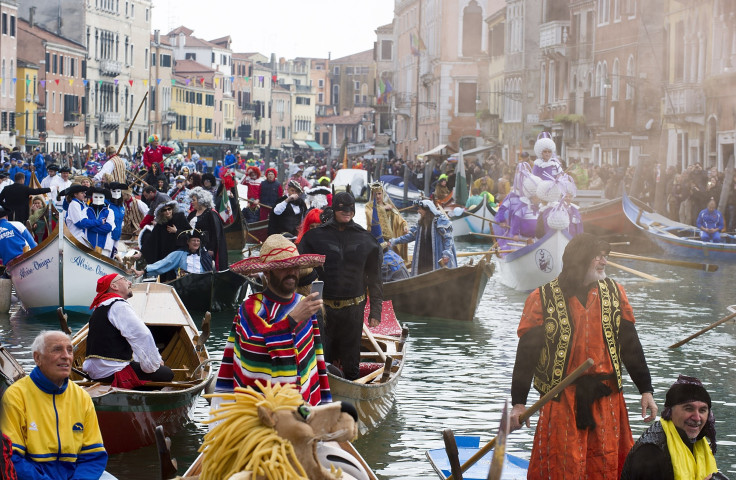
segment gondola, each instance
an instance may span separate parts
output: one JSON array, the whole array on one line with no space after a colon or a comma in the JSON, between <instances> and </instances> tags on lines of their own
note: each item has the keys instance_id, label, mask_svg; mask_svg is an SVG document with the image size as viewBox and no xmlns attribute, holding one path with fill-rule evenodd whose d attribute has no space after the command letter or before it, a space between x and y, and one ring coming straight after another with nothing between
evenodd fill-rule
<instances>
[{"instance_id":1,"label":"gondola","mask_svg":"<svg viewBox=\"0 0 736 480\"><path fill-rule=\"evenodd\" d=\"M719 262L736 263L736 243L725 243L731 240L726 234L722 236L724 243L714 243L700 241L700 230L696 227L673 221L662 215L645 210L637 205L628 195L624 194L623 199L623 208L628 219L638 230L642 232L668 254L680 258L703 262Z\"/></svg>"},{"instance_id":2,"label":"gondola","mask_svg":"<svg viewBox=\"0 0 736 480\"><path fill-rule=\"evenodd\" d=\"M530 291L556 278L562 270L562 255L571 238L567 231L551 230L538 240L533 243L520 248L510 253L503 254L498 260L499 275L501 283L511 288L522 291Z\"/></svg>"},{"instance_id":3,"label":"gondola","mask_svg":"<svg viewBox=\"0 0 736 480\"><path fill-rule=\"evenodd\" d=\"M261 243L265 241L268 236L268 219L264 219L266 220L262 220L245 224L246 231L247 243Z\"/></svg>"},{"instance_id":4,"label":"gondola","mask_svg":"<svg viewBox=\"0 0 736 480\"><path fill-rule=\"evenodd\" d=\"M361 435L377 426L388 415L394 400L393 394L402 373L407 353L406 341L408 336L408 329L403 329L397 320L390 301L384 301L382 311L381 325L374 327L367 327L376 342L386 357L384 362L364 331L361 343L360 376L357 380L350 380L328 373L331 393L335 401L346 401L352 403L358 411L358 427ZM364 321L367 325L369 306L367 303Z\"/></svg>"},{"instance_id":5,"label":"gondola","mask_svg":"<svg viewBox=\"0 0 736 480\"><path fill-rule=\"evenodd\" d=\"M409 182L407 198L405 202L404 197L404 181L402 177L391 175L384 175L380 177L380 181L383 185L387 195L388 195L395 206L400 209L403 209L414 206L416 202L424 197L424 193Z\"/></svg>"},{"instance_id":6,"label":"gondola","mask_svg":"<svg viewBox=\"0 0 736 480\"><path fill-rule=\"evenodd\" d=\"M246 278L242 275L228 270L199 273L188 273L166 283L174 288L188 310L203 312L207 311L216 312L235 309L244 299L247 291Z\"/></svg>"},{"instance_id":7,"label":"gondola","mask_svg":"<svg viewBox=\"0 0 736 480\"><path fill-rule=\"evenodd\" d=\"M584 232L596 235L633 234L640 232L627 218L623 208L622 196L614 199L591 205L580 208L580 214L582 219ZM646 211L651 212L651 208L636 199L631 199L638 207Z\"/></svg>"},{"instance_id":8,"label":"gondola","mask_svg":"<svg viewBox=\"0 0 736 480\"><path fill-rule=\"evenodd\" d=\"M485 240L472 234L477 233L489 234L493 233L491 227L495 217L495 211L487 206L487 202L484 201L468 210L463 210L459 215L455 216L452 209L447 213L451 220L453 229L453 236L455 239L474 240Z\"/></svg>"},{"instance_id":9,"label":"gondola","mask_svg":"<svg viewBox=\"0 0 736 480\"><path fill-rule=\"evenodd\" d=\"M95 295L95 286L98 279L105 275L116 273L125 276L126 270L124 265L89 248L71 235L63 221L59 221L49 236L36 247L8 262L6 270L13 282L17 295L25 309L37 315L55 311L60 306L67 310L82 313L89 313L89 307Z\"/></svg>"},{"instance_id":10,"label":"gondola","mask_svg":"<svg viewBox=\"0 0 736 480\"><path fill-rule=\"evenodd\" d=\"M391 300L395 311L422 317L472 321L489 278L493 275L494 266L483 259L474 265L468 264L449 269L444 268L405 279L384 283L383 288L383 295L385 300ZM450 297L452 301L446 301Z\"/></svg>"},{"instance_id":11,"label":"gondola","mask_svg":"<svg viewBox=\"0 0 736 480\"><path fill-rule=\"evenodd\" d=\"M175 375L172 382L150 382L137 389L122 389L90 380L81 375L85 356L88 324L73 336L74 355L72 379L89 393L94 403L105 447L109 454L130 451L155 443L154 428L162 424L167 435L173 434L186 422L198 396L214 379L207 350L203 345L209 333L208 319L203 326L203 332L201 336L185 307L173 287L156 283L142 283L132 286L133 295L128 301L138 315L149 327L159 348L166 365L174 369Z\"/></svg>"},{"instance_id":12,"label":"gondola","mask_svg":"<svg viewBox=\"0 0 736 480\"><path fill-rule=\"evenodd\" d=\"M1 398L7 388L21 378L26 375L26 374L23 368L12 355L4 346L0 346L0 396Z\"/></svg>"},{"instance_id":13,"label":"gondola","mask_svg":"<svg viewBox=\"0 0 736 480\"><path fill-rule=\"evenodd\" d=\"M501 480L509 480L526 479L529 461L513 455L506 453ZM426 455L430 463L441 480L445 480L451 473L449 460L445 448L428 450ZM455 436L458 449L459 462L463 464L473 455L480 450L480 438L476 436ZM462 473L464 480L484 480L488 478L489 469L494 452L491 450L466 471Z\"/></svg>"}]
</instances>

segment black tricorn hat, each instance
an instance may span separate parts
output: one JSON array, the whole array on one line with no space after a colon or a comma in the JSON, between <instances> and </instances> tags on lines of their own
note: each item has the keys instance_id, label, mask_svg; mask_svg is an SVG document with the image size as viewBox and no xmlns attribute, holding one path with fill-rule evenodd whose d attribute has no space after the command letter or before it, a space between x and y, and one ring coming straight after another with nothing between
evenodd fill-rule
<instances>
[{"instance_id":1,"label":"black tricorn hat","mask_svg":"<svg viewBox=\"0 0 736 480\"><path fill-rule=\"evenodd\" d=\"M88 187L86 187L80 184L72 184L71 186L64 190L59 192L59 195L72 195L80 192L84 192L87 193L88 189Z\"/></svg>"},{"instance_id":2,"label":"black tricorn hat","mask_svg":"<svg viewBox=\"0 0 736 480\"><path fill-rule=\"evenodd\" d=\"M117 182L112 182L108 184L105 184L105 188L106 188L110 190L126 190L130 187L125 183Z\"/></svg>"}]
</instances>

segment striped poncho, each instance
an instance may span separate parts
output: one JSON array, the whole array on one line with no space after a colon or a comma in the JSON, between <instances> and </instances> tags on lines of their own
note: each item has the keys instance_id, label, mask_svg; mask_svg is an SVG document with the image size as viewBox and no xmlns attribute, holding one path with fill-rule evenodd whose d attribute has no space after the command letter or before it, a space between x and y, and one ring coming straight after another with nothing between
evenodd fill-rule
<instances>
[{"instance_id":1,"label":"striped poncho","mask_svg":"<svg viewBox=\"0 0 736 480\"><path fill-rule=\"evenodd\" d=\"M317 319L314 315L308 320L295 325L293 320L287 316L303 297L295 293L291 299L281 299L268 291L261 293L253 294L241 305L235 318L224 352L216 383L216 392L233 391L236 386L243 387L250 386L256 388L255 380L284 384L294 384L300 391L305 401L312 405L331 402L331 397Z\"/></svg>"}]
</instances>

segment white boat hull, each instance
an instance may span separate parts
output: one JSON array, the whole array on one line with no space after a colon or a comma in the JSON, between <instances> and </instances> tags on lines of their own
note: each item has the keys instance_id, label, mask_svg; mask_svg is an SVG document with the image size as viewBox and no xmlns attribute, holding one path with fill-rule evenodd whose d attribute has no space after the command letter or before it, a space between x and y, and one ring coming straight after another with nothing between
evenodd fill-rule
<instances>
[{"instance_id":1,"label":"white boat hull","mask_svg":"<svg viewBox=\"0 0 736 480\"><path fill-rule=\"evenodd\" d=\"M500 282L509 287L521 291L530 291L556 278L562 270L562 255L571 238L567 234L560 231L552 231L538 241L497 259Z\"/></svg>"},{"instance_id":2,"label":"white boat hull","mask_svg":"<svg viewBox=\"0 0 736 480\"><path fill-rule=\"evenodd\" d=\"M126 274L122 265L95 253L75 240L65 237L63 241L61 262L59 252L59 233L34 249L9 262L6 270L12 280L18 297L25 308L35 314L41 314L54 311L61 305L65 310L83 313L90 313L89 307L96 294L95 290L97 281L102 276L113 273Z\"/></svg>"},{"instance_id":3,"label":"white boat hull","mask_svg":"<svg viewBox=\"0 0 736 480\"><path fill-rule=\"evenodd\" d=\"M451 217L453 229L453 236L456 238L472 235L474 233L478 233L491 234L492 221L495 217L494 213L490 210L484 201L480 208L471 215L467 212L463 212L460 216L455 217Z\"/></svg>"}]
</instances>

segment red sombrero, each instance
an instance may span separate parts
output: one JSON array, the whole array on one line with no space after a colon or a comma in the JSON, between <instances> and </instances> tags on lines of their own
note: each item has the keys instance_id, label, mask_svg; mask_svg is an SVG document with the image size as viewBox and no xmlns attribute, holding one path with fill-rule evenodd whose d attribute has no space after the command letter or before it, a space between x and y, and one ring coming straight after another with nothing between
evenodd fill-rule
<instances>
[{"instance_id":1,"label":"red sombrero","mask_svg":"<svg viewBox=\"0 0 736 480\"><path fill-rule=\"evenodd\" d=\"M261 247L260 256L256 256L245 259L230 265L230 270L234 272L246 275L280 269L301 268L307 268L320 266L324 264L325 256L314 254L309 254L299 255L296 245L280 234L276 234L268 237Z\"/></svg>"}]
</instances>

